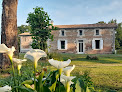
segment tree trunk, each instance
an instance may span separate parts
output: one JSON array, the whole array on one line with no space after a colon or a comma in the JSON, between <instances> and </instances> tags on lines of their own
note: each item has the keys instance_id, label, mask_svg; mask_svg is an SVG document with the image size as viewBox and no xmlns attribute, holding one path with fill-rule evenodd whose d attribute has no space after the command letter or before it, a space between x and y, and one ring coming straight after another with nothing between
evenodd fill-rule
<instances>
[{"instance_id":1,"label":"tree trunk","mask_svg":"<svg viewBox=\"0 0 122 92\"><path fill-rule=\"evenodd\" d=\"M1 39L1 43L2 43L6 44L10 49L13 45L16 49L15 54L17 57L18 55L18 40L17 25L17 8L18 0L3 0L2 5L3 8L2 13L2 22L1 26L2 24ZM10 65L10 62L7 55L5 54L0 54L0 64L2 68L6 68L7 67Z\"/></svg>"}]
</instances>

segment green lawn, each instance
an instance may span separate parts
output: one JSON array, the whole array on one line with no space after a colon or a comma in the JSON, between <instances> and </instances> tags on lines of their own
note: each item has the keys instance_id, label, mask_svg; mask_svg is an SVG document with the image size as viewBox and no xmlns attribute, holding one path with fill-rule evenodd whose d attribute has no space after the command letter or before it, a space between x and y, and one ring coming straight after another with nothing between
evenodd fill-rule
<instances>
[{"instance_id":1,"label":"green lawn","mask_svg":"<svg viewBox=\"0 0 122 92\"><path fill-rule=\"evenodd\" d=\"M73 70L71 75L75 76L80 77L80 75L82 75L84 70L90 71L90 77L93 79L91 79L93 82L96 90L107 90L105 89L117 90L118 92L122 92L122 55L120 54L105 54L97 55L93 55L91 56L96 56L100 59L98 60L87 60L86 57L88 55L82 54L84 55L70 54L58 54L54 53L52 57L55 59L63 60L67 60L68 58L72 60L72 61L70 65L74 65L76 66L74 70ZM38 65L38 69L39 71L42 67L43 66L47 67L49 71L55 69L54 67L50 66L48 62L42 61L44 62L39 61ZM23 67L22 68L23 71L27 70L25 66L27 66L32 67L32 63L27 63L29 62L25 63ZM20 54L20 58L23 58L24 54ZM3 72L0 77L2 78L2 77ZM2 86L2 83L0 83L0 86ZM32 71L32 68L28 68L31 69ZM5 72L4 74L6 74Z\"/></svg>"},{"instance_id":2,"label":"green lawn","mask_svg":"<svg viewBox=\"0 0 122 92\"><path fill-rule=\"evenodd\" d=\"M66 59L70 58L72 61L73 62L69 65L76 65L76 68L73 70L72 75L76 75L78 76L82 75L84 70L90 71L90 77L91 77L94 84L97 89L105 89L103 90L108 89L117 90L121 92L122 90L122 55L116 54L117 55L113 54L108 54L90 55L92 56L96 56L100 59L98 60L87 60L86 57L88 55L82 54L84 55L67 54L61 54L57 56L58 57ZM56 57L54 58L58 59Z\"/></svg>"}]
</instances>

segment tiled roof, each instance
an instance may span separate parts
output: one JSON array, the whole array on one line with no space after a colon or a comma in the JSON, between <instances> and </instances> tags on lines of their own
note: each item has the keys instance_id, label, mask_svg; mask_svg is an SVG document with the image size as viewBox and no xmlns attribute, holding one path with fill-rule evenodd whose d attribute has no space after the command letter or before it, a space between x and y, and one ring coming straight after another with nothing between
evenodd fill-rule
<instances>
[{"instance_id":1,"label":"tiled roof","mask_svg":"<svg viewBox=\"0 0 122 92\"><path fill-rule=\"evenodd\" d=\"M71 25L54 25L54 27L57 27L61 29L63 28L67 29L74 28L116 28L118 26L114 23L110 23L112 24L85 24Z\"/></svg>"},{"instance_id":2,"label":"tiled roof","mask_svg":"<svg viewBox=\"0 0 122 92\"><path fill-rule=\"evenodd\" d=\"M19 34L19 36L30 36L32 35L28 32L24 32L24 33Z\"/></svg>"},{"instance_id":3,"label":"tiled roof","mask_svg":"<svg viewBox=\"0 0 122 92\"><path fill-rule=\"evenodd\" d=\"M54 27L56 27L60 29L73 29L77 28L75 29L80 28L117 28L117 25L114 23L110 23L112 24L85 24L71 25L54 25ZM32 35L28 32L24 32L24 33L19 34L19 36L30 36Z\"/></svg>"}]
</instances>

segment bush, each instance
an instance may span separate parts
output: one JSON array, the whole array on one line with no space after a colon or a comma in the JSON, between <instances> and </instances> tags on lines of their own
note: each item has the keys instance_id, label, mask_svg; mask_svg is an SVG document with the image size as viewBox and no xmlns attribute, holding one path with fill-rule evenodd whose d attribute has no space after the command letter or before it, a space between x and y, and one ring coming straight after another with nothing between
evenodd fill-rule
<instances>
[{"instance_id":1,"label":"bush","mask_svg":"<svg viewBox=\"0 0 122 92\"><path fill-rule=\"evenodd\" d=\"M86 58L86 59L91 60L98 60L100 59L96 56L91 56L87 55Z\"/></svg>"}]
</instances>

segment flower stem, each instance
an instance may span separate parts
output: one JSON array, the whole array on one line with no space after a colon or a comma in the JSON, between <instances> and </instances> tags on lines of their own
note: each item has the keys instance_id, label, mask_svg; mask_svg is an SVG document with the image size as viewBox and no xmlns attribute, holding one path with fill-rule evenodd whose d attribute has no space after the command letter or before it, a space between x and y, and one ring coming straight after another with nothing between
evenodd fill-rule
<instances>
[{"instance_id":1,"label":"flower stem","mask_svg":"<svg viewBox=\"0 0 122 92\"><path fill-rule=\"evenodd\" d=\"M20 76L20 72L17 68L17 75L18 81L18 85L19 87L19 82Z\"/></svg>"},{"instance_id":2,"label":"flower stem","mask_svg":"<svg viewBox=\"0 0 122 92\"><path fill-rule=\"evenodd\" d=\"M36 68L34 66L34 88L36 91Z\"/></svg>"},{"instance_id":3,"label":"flower stem","mask_svg":"<svg viewBox=\"0 0 122 92\"><path fill-rule=\"evenodd\" d=\"M59 75L59 92L60 92L60 73Z\"/></svg>"},{"instance_id":4,"label":"flower stem","mask_svg":"<svg viewBox=\"0 0 122 92\"><path fill-rule=\"evenodd\" d=\"M10 60L12 69L14 82L14 86L16 86L15 75L14 67L13 62L11 57ZM16 91L17 92L17 89L15 89Z\"/></svg>"},{"instance_id":5,"label":"flower stem","mask_svg":"<svg viewBox=\"0 0 122 92\"><path fill-rule=\"evenodd\" d=\"M60 78L62 71L62 69L59 69L59 92L60 92Z\"/></svg>"},{"instance_id":6,"label":"flower stem","mask_svg":"<svg viewBox=\"0 0 122 92\"><path fill-rule=\"evenodd\" d=\"M66 92L70 92L70 85L68 81L66 84Z\"/></svg>"}]
</instances>

